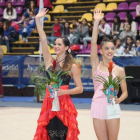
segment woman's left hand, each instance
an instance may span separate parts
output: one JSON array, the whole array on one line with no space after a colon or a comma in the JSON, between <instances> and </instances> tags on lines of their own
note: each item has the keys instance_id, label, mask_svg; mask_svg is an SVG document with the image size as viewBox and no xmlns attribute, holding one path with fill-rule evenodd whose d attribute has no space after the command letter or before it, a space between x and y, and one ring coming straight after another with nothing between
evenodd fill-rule
<instances>
[{"instance_id":1,"label":"woman's left hand","mask_svg":"<svg viewBox=\"0 0 140 140\"><path fill-rule=\"evenodd\" d=\"M66 90L58 89L57 91L57 95L60 96L65 95L66 94Z\"/></svg>"},{"instance_id":2,"label":"woman's left hand","mask_svg":"<svg viewBox=\"0 0 140 140\"><path fill-rule=\"evenodd\" d=\"M121 99L117 97L117 96L113 97L115 98L115 104L119 104L121 101L119 100Z\"/></svg>"}]
</instances>

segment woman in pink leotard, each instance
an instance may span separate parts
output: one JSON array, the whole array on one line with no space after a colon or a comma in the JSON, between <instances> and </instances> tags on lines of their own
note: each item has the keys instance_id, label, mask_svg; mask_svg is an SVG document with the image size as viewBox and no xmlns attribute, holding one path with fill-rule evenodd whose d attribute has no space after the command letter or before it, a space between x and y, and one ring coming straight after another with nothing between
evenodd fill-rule
<instances>
[{"instance_id":1,"label":"woman in pink leotard","mask_svg":"<svg viewBox=\"0 0 140 140\"><path fill-rule=\"evenodd\" d=\"M120 125L120 119L112 119L108 120L107 117L106 109L108 104L107 98L102 91L103 87L103 84L98 82L93 79L94 89L95 92L94 95L92 102L91 109L91 116L93 119L93 123L96 135L98 139L99 140L117 140L118 136L119 129ZM113 42L108 39L102 41L100 45L100 52L102 56L102 61L99 61L99 59L97 53L98 48L97 45L98 33L98 27L100 20L104 17L100 10L99 9L95 9L94 12L94 25L92 37L91 46L91 52L90 54L91 56L92 76L97 77L95 76L100 75L106 78L106 80L109 75L108 70L108 65L110 61L111 63L115 52L115 47L113 43ZM115 101L117 105L118 104L127 98L128 94L127 91L127 87L125 79L121 81L120 87L121 85L122 94L120 97L120 98L115 97ZM123 77L125 77L125 73L124 69L114 64L113 73L113 77L117 77L119 79ZM104 32L100 30L99 31L100 33L101 31L104 35Z\"/></svg>"}]
</instances>

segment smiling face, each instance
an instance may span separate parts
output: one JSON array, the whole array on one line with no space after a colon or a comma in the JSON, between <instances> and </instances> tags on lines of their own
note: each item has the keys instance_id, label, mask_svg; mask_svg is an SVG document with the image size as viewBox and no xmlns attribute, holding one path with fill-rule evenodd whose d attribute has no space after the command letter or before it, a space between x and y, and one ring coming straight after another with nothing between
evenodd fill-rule
<instances>
[{"instance_id":1,"label":"smiling face","mask_svg":"<svg viewBox=\"0 0 140 140\"><path fill-rule=\"evenodd\" d=\"M12 4L10 3L8 3L7 7L10 9L12 6Z\"/></svg>"},{"instance_id":2,"label":"smiling face","mask_svg":"<svg viewBox=\"0 0 140 140\"><path fill-rule=\"evenodd\" d=\"M125 28L126 32L129 32L131 28L130 25L127 25Z\"/></svg>"},{"instance_id":3,"label":"smiling face","mask_svg":"<svg viewBox=\"0 0 140 140\"><path fill-rule=\"evenodd\" d=\"M101 55L102 53L103 58L107 59L108 60L112 60L114 56L115 51L115 47L113 43L111 42L105 42L100 50Z\"/></svg>"},{"instance_id":4,"label":"smiling face","mask_svg":"<svg viewBox=\"0 0 140 140\"><path fill-rule=\"evenodd\" d=\"M140 40L137 40L136 43L136 47L139 47L140 45Z\"/></svg>"},{"instance_id":5,"label":"smiling face","mask_svg":"<svg viewBox=\"0 0 140 140\"><path fill-rule=\"evenodd\" d=\"M86 19L83 19L82 22L83 25L86 25L87 23Z\"/></svg>"},{"instance_id":6,"label":"smiling face","mask_svg":"<svg viewBox=\"0 0 140 140\"><path fill-rule=\"evenodd\" d=\"M105 25L106 22L103 18L101 21L101 25Z\"/></svg>"},{"instance_id":7,"label":"smiling face","mask_svg":"<svg viewBox=\"0 0 140 140\"><path fill-rule=\"evenodd\" d=\"M68 28L69 27L69 23L67 21L65 24L65 28Z\"/></svg>"},{"instance_id":8,"label":"smiling face","mask_svg":"<svg viewBox=\"0 0 140 140\"><path fill-rule=\"evenodd\" d=\"M55 25L56 24L60 23L59 22L59 21L56 17L54 20Z\"/></svg>"},{"instance_id":9,"label":"smiling face","mask_svg":"<svg viewBox=\"0 0 140 140\"><path fill-rule=\"evenodd\" d=\"M34 1L31 1L30 4L31 7L34 7Z\"/></svg>"},{"instance_id":10,"label":"smiling face","mask_svg":"<svg viewBox=\"0 0 140 140\"><path fill-rule=\"evenodd\" d=\"M65 45L62 38L57 38L59 39L56 39L54 46L56 56L57 55L63 54L61 55L66 54L66 50L67 51L69 47L67 46L65 46Z\"/></svg>"},{"instance_id":11,"label":"smiling face","mask_svg":"<svg viewBox=\"0 0 140 140\"><path fill-rule=\"evenodd\" d=\"M130 45L133 41L129 36L127 39L127 44Z\"/></svg>"},{"instance_id":12,"label":"smiling face","mask_svg":"<svg viewBox=\"0 0 140 140\"><path fill-rule=\"evenodd\" d=\"M118 21L118 19L116 18L114 18L114 23L117 23Z\"/></svg>"},{"instance_id":13,"label":"smiling face","mask_svg":"<svg viewBox=\"0 0 140 140\"><path fill-rule=\"evenodd\" d=\"M128 17L126 15L125 20L127 23L128 21Z\"/></svg>"},{"instance_id":14,"label":"smiling face","mask_svg":"<svg viewBox=\"0 0 140 140\"><path fill-rule=\"evenodd\" d=\"M30 18L34 17L34 12L30 12L29 17L30 15Z\"/></svg>"},{"instance_id":15,"label":"smiling face","mask_svg":"<svg viewBox=\"0 0 140 140\"><path fill-rule=\"evenodd\" d=\"M118 39L116 41L116 46L117 46L121 45L121 41L122 40Z\"/></svg>"},{"instance_id":16,"label":"smiling face","mask_svg":"<svg viewBox=\"0 0 140 140\"><path fill-rule=\"evenodd\" d=\"M76 25L76 21L74 19L73 21L73 25Z\"/></svg>"}]
</instances>

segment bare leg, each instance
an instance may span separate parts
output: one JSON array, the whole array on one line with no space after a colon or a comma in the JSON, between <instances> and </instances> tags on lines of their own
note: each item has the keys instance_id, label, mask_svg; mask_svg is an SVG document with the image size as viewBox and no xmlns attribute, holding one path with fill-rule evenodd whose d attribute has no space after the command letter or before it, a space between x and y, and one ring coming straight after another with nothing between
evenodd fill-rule
<instances>
[{"instance_id":1,"label":"bare leg","mask_svg":"<svg viewBox=\"0 0 140 140\"><path fill-rule=\"evenodd\" d=\"M107 131L106 120L96 119L94 117L93 122L93 123L96 135L98 139L99 140L108 140L108 135Z\"/></svg>"},{"instance_id":2,"label":"bare leg","mask_svg":"<svg viewBox=\"0 0 140 140\"><path fill-rule=\"evenodd\" d=\"M120 119L109 119L111 120L106 120L107 128L108 132L109 140L117 140L118 139L118 135L120 126Z\"/></svg>"}]
</instances>

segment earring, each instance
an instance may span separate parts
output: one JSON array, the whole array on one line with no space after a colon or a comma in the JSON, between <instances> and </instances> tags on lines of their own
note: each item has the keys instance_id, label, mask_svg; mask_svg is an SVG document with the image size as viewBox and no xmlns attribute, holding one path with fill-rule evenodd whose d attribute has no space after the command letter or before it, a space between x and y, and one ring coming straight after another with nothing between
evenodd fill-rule
<instances>
[{"instance_id":1,"label":"earring","mask_svg":"<svg viewBox=\"0 0 140 140\"><path fill-rule=\"evenodd\" d=\"M69 53L71 53L71 49L69 47L68 52Z\"/></svg>"}]
</instances>

